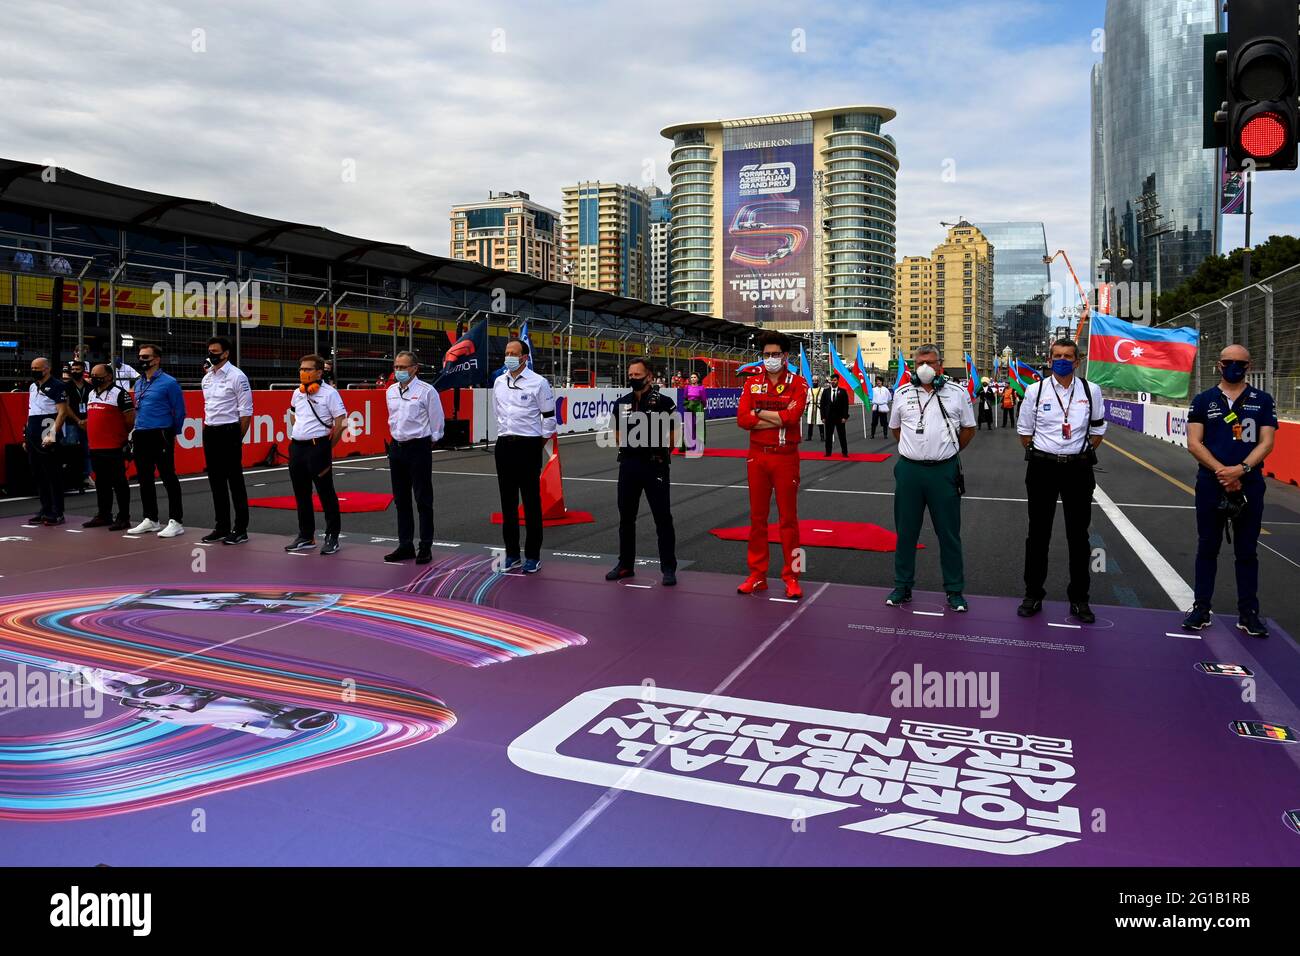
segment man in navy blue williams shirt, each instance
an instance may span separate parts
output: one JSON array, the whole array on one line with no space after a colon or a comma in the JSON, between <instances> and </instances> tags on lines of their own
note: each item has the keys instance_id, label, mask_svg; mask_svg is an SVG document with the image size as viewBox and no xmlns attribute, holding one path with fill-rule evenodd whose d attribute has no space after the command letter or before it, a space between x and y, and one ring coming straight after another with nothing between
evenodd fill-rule
<instances>
[{"instance_id":1,"label":"man in navy blue williams shirt","mask_svg":"<svg viewBox=\"0 0 1300 956\"><path fill-rule=\"evenodd\" d=\"M1199 630L1209 626L1219 550L1226 530L1234 548L1238 603L1238 629L1258 638L1269 634L1259 615L1257 542L1261 528L1266 482L1260 467L1273 448L1277 423L1274 401L1269 394L1246 383L1246 375L1251 365L1248 349L1236 344L1227 346L1219 355L1220 383L1194 398L1188 414L1188 449L1199 464L1195 490L1198 542L1195 570L1195 602L1183 622L1184 629Z\"/></svg>"},{"instance_id":2,"label":"man in navy blue williams shirt","mask_svg":"<svg viewBox=\"0 0 1300 956\"><path fill-rule=\"evenodd\" d=\"M183 394L178 382L162 370L162 352L157 344L147 343L139 347L138 354L140 375L135 380L134 394L136 409L133 446L144 520L127 533L135 535L156 533L161 537L174 537L183 533L183 498L174 463L174 443L184 426L185 410ZM169 520L166 526L160 524L154 476L156 470L166 489L168 498Z\"/></svg>"},{"instance_id":3,"label":"man in navy blue williams shirt","mask_svg":"<svg viewBox=\"0 0 1300 956\"><path fill-rule=\"evenodd\" d=\"M39 495L41 510L29 523L53 526L64 523L63 485L59 465L57 437L61 432L69 410L63 383L52 376L50 361L44 357L37 357L30 364L32 383L29 387L28 414L23 437L23 446L27 454L30 470Z\"/></svg>"}]
</instances>

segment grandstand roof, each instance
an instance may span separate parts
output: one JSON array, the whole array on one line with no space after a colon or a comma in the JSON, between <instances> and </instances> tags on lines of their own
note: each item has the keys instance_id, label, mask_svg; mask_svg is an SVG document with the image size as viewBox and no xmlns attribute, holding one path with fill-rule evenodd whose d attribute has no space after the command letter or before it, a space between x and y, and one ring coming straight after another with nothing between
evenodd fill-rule
<instances>
[{"instance_id":1,"label":"grandstand roof","mask_svg":"<svg viewBox=\"0 0 1300 956\"><path fill-rule=\"evenodd\" d=\"M503 288L508 294L532 296L538 303L568 305L570 284L543 280L530 275L493 269L478 264L424 253L403 245L363 239L316 226L294 223L242 212L207 201L181 198L97 180L60 167L51 178L47 166L0 158L0 200L108 222L129 228L165 230L234 246L368 267L399 276L451 283L479 289ZM578 286L574 294L574 307L597 310L621 317L670 324L691 332L743 337L754 331L752 327L711 316L652 304Z\"/></svg>"}]
</instances>

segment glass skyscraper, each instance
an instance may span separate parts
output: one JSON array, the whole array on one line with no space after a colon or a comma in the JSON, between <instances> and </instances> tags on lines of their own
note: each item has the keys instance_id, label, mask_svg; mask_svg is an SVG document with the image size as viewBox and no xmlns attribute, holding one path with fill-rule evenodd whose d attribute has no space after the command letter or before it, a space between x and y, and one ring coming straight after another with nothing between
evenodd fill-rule
<instances>
[{"instance_id":1,"label":"glass skyscraper","mask_svg":"<svg viewBox=\"0 0 1300 956\"><path fill-rule=\"evenodd\" d=\"M1159 247L1161 290L1170 290L1192 274L1206 257L1218 251L1219 217L1217 196L1218 150L1202 150L1203 35L1219 30L1219 0L1107 0L1103 60L1092 76L1093 135L1102 141L1093 143L1091 251L1092 279L1099 277L1098 262L1109 249L1114 281L1157 282L1156 251ZM1135 263L1129 274L1117 265L1125 256Z\"/></svg>"},{"instance_id":2,"label":"glass skyscraper","mask_svg":"<svg viewBox=\"0 0 1300 956\"><path fill-rule=\"evenodd\" d=\"M993 286L993 323L998 354L1009 345L1016 355L1026 358L1038 355L1046 335L1049 321L1044 305L1049 296L1050 268L1043 260L1047 253L1044 224L1040 222L981 222L974 224L993 246L994 281Z\"/></svg>"}]
</instances>

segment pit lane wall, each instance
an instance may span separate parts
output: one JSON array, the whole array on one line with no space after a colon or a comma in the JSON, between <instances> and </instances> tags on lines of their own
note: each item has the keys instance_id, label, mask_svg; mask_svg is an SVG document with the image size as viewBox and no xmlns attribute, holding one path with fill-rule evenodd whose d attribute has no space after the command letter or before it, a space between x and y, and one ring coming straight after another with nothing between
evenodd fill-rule
<instances>
[{"instance_id":1,"label":"pit lane wall","mask_svg":"<svg viewBox=\"0 0 1300 956\"><path fill-rule=\"evenodd\" d=\"M1173 405L1157 402L1144 395L1142 402L1107 398L1105 415L1109 423L1145 434L1150 437L1187 448L1187 405ZM1274 449L1265 462L1263 472L1270 477L1300 486L1300 422L1280 421Z\"/></svg>"}]
</instances>

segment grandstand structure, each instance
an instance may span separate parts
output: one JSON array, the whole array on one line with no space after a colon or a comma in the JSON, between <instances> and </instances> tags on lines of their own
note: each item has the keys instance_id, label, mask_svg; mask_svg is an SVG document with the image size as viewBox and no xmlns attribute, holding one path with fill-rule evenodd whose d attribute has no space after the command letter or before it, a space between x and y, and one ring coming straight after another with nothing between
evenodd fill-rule
<instances>
[{"instance_id":1,"label":"grandstand structure","mask_svg":"<svg viewBox=\"0 0 1300 956\"><path fill-rule=\"evenodd\" d=\"M736 361L752 353L754 328L718 318L420 252L399 244L344 235L328 229L249 214L204 201L165 195L89 178L66 169L0 159L0 388L26 387L32 357L133 360L140 343L155 340L165 351L166 367L186 386L198 385L207 337L220 334L236 343L236 361L258 389L295 381L298 357L313 350L333 360L335 378L342 386L368 386L387 373L397 349L416 349L427 373L436 371L454 335L479 319L489 320L489 369L500 366L505 344L526 321L537 369L557 385L621 383L628 358L649 355L666 373L708 370L699 358Z\"/></svg>"}]
</instances>

